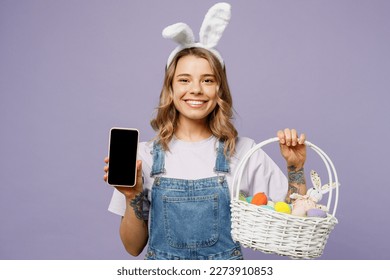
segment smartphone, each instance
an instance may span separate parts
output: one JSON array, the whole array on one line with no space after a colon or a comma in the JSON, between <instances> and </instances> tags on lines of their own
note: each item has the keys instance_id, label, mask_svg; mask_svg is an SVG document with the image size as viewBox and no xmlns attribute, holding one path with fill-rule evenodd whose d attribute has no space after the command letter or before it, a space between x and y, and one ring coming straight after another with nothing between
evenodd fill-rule
<instances>
[{"instance_id":1,"label":"smartphone","mask_svg":"<svg viewBox=\"0 0 390 280\"><path fill-rule=\"evenodd\" d=\"M108 176L107 181L109 185L118 186L124 186L131 187L135 186L137 177L136 166L139 137L139 133L138 129L114 127L110 129L109 146Z\"/></svg>"}]
</instances>

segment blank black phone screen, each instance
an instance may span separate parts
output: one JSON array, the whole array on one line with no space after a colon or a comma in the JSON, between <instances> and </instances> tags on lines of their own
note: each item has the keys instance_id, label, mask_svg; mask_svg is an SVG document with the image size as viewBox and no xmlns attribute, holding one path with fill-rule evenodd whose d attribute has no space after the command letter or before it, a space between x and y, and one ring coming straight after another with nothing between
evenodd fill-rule
<instances>
[{"instance_id":1,"label":"blank black phone screen","mask_svg":"<svg viewBox=\"0 0 390 280\"><path fill-rule=\"evenodd\" d=\"M108 182L110 185L125 186L134 186L136 182L136 165L138 142L138 131L132 129L112 128L110 131L109 163L108 166Z\"/></svg>"}]
</instances>

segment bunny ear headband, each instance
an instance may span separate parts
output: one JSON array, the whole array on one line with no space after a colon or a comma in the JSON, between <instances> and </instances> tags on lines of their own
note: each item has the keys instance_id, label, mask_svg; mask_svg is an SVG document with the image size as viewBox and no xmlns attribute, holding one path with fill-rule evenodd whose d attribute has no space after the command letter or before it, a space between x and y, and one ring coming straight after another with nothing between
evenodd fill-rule
<instances>
[{"instance_id":1,"label":"bunny ear headband","mask_svg":"<svg viewBox=\"0 0 390 280\"><path fill-rule=\"evenodd\" d=\"M168 67L177 53L184 49L194 47L200 47L211 51L219 60L222 66L225 66L222 58L218 51L214 48L220 40L225 29L229 22L231 15L231 6L227 3L217 3L209 9L203 21L199 34L199 42L195 42L194 34L190 27L184 23L178 23L168 26L163 30L162 35L164 38L173 40L180 45L174 49L169 56L167 63L167 67Z\"/></svg>"}]
</instances>

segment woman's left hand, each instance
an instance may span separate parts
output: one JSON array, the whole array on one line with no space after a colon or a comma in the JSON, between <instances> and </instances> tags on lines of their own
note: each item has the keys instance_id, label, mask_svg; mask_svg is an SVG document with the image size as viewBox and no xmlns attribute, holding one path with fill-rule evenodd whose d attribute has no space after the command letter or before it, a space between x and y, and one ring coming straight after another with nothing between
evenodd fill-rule
<instances>
[{"instance_id":1,"label":"woman's left hand","mask_svg":"<svg viewBox=\"0 0 390 280\"><path fill-rule=\"evenodd\" d=\"M294 129L285 128L287 129L277 131L277 135L279 139L281 153L287 162L287 166L293 166L298 169L303 168L306 158L306 147L304 143L306 138L305 134L301 134L298 138L298 132Z\"/></svg>"}]
</instances>

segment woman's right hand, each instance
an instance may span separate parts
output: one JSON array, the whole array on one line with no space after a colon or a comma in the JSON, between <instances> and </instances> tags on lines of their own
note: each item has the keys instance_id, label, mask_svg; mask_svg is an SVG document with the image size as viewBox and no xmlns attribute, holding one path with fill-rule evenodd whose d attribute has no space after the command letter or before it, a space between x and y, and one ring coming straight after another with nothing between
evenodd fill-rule
<instances>
[{"instance_id":1,"label":"woman's right hand","mask_svg":"<svg viewBox=\"0 0 390 280\"><path fill-rule=\"evenodd\" d=\"M137 172L136 185L133 187L127 187L113 186L126 197L126 210L122 217L120 225L120 236L124 246L129 253L134 256L138 256L144 249L148 241L148 223L144 217L143 207L145 198L143 193L142 165L142 161L137 159ZM107 183L109 167L108 166L109 159L107 156L103 161L107 164L104 168L105 173L103 178Z\"/></svg>"},{"instance_id":2,"label":"woman's right hand","mask_svg":"<svg viewBox=\"0 0 390 280\"><path fill-rule=\"evenodd\" d=\"M137 195L143 191L142 167L142 162L141 160L137 160L137 172L136 185L133 187L128 187L114 186L117 190L123 194L127 199L132 199ZM105 173L103 177L104 181L107 182L108 174L107 176L108 170L108 165L104 165L104 171ZM104 160L105 163L108 164L109 160L108 156Z\"/></svg>"}]
</instances>

